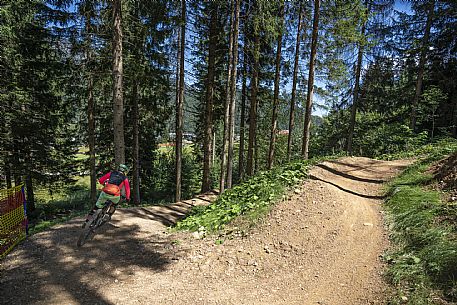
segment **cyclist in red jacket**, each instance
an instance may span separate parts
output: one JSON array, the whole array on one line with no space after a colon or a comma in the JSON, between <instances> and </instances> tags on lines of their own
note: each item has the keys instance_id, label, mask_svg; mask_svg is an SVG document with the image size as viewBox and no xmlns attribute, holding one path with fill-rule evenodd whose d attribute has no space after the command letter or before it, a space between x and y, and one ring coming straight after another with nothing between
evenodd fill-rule
<instances>
[{"instance_id":1,"label":"cyclist in red jacket","mask_svg":"<svg viewBox=\"0 0 457 305\"><path fill-rule=\"evenodd\" d=\"M111 171L109 172L99 179L99 183L104 186L95 205L86 218L86 223L97 209L103 208L107 201L109 200L115 204L119 202L121 198L121 193L124 189L126 200L130 201L130 188L129 181L126 175L130 169L124 164L120 164L117 171Z\"/></svg>"}]
</instances>

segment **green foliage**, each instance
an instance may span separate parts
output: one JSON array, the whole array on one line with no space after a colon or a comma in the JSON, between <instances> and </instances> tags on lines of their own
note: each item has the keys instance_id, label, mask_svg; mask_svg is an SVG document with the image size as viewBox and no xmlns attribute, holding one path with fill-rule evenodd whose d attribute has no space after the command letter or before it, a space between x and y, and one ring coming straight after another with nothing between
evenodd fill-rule
<instances>
[{"instance_id":1,"label":"green foliage","mask_svg":"<svg viewBox=\"0 0 457 305\"><path fill-rule=\"evenodd\" d=\"M369 112L365 113L359 113L356 118L356 123L353 144L354 154L369 157L377 157L404 152L412 151L417 148L425 144L428 139L427 132L415 133L406 125L396 121L391 122L388 116L375 112ZM346 149L346 134L348 129L349 117L349 111L343 112L332 112L324 119L324 123L317 129L316 134L311 143L311 150L314 154L325 155L342 152Z\"/></svg>"},{"instance_id":2,"label":"green foliage","mask_svg":"<svg viewBox=\"0 0 457 305\"><path fill-rule=\"evenodd\" d=\"M449 139L437 142L433 145L427 145L410 153L413 156L423 155L422 159L411 166L401 175L389 184L389 196L387 202L387 207L393 232L393 237L398 249L384 258L391 263L388 274L393 283L398 286L398 297L407 296L407 304L439 304L431 297L437 294L441 297L451 302L457 301L457 295L455 287L455 280L457 276L457 241L455 233L457 229L456 224L441 220L454 211L456 207L450 208L440 200L440 192L424 187L433 179L427 170L431 163L457 150L457 140ZM393 304L400 302L393 300Z\"/></svg>"},{"instance_id":3,"label":"green foliage","mask_svg":"<svg viewBox=\"0 0 457 305\"><path fill-rule=\"evenodd\" d=\"M314 160L296 161L281 167L276 167L269 171L261 172L231 189L225 191L222 195L217 198L215 202L205 207L199 207L192 210L192 214L177 224L175 229L196 231L203 227L206 231L216 231L224 227L224 225L241 215L246 215L257 216L268 211L270 206L280 199L288 188L297 184L306 177L309 166L316 163L321 160L313 159Z\"/></svg>"},{"instance_id":4,"label":"green foliage","mask_svg":"<svg viewBox=\"0 0 457 305\"><path fill-rule=\"evenodd\" d=\"M433 142L416 148L408 151L401 151L394 154L387 154L380 156L381 159L390 160L410 158L422 157L428 162L432 162L441 159L444 155L448 155L457 150L457 140L453 138L443 138L437 140ZM414 167L418 166L422 167L421 169L425 168L427 163L419 163L414 165L413 169L408 169L407 172L414 169Z\"/></svg>"}]
</instances>

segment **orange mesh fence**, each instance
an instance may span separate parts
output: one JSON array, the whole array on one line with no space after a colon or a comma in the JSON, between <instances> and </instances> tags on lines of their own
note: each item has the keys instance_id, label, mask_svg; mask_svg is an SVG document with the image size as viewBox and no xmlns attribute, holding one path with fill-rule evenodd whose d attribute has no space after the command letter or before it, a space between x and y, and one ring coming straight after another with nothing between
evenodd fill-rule
<instances>
[{"instance_id":1,"label":"orange mesh fence","mask_svg":"<svg viewBox=\"0 0 457 305\"><path fill-rule=\"evenodd\" d=\"M23 185L22 185L6 190L0 190L0 258L4 257L9 252L13 249L13 247L25 238L27 233L28 225L26 214L26 206Z\"/></svg>"}]
</instances>

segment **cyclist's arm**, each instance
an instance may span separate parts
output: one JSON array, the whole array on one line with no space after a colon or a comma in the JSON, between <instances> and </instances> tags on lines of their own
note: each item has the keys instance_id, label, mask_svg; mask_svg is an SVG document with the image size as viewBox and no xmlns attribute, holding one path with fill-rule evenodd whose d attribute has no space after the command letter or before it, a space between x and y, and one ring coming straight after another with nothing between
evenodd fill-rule
<instances>
[{"instance_id":1,"label":"cyclist's arm","mask_svg":"<svg viewBox=\"0 0 457 305\"><path fill-rule=\"evenodd\" d=\"M124 183L125 191L126 199L129 200L130 200L130 187L128 179L125 179L123 183Z\"/></svg>"},{"instance_id":2,"label":"cyclist's arm","mask_svg":"<svg viewBox=\"0 0 457 305\"><path fill-rule=\"evenodd\" d=\"M105 182L106 181L110 178L111 174L111 172L108 172L108 173L104 175L104 176L99 179L99 182L100 184L104 184Z\"/></svg>"}]
</instances>

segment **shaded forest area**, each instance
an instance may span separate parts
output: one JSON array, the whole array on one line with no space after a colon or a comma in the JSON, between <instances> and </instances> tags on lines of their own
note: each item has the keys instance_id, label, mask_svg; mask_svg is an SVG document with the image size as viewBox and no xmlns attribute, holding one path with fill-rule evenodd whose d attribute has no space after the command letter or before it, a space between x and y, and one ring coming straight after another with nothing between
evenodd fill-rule
<instances>
[{"instance_id":1,"label":"shaded forest area","mask_svg":"<svg viewBox=\"0 0 457 305\"><path fill-rule=\"evenodd\" d=\"M373 0L287 1L248 0L214 1L117 0L109 1L79 0L3 0L0 6L0 171L2 188L25 183L30 212L58 192L69 194L84 193L78 200L85 208L96 198L96 177L120 163L127 163L132 169L133 203L179 200L215 188L224 190L259 172L298 158L309 158L339 153L373 157L410 150L438 138L457 135L457 3L453 1L377 1ZM48 196L36 196L44 191Z\"/></svg>"}]
</instances>

